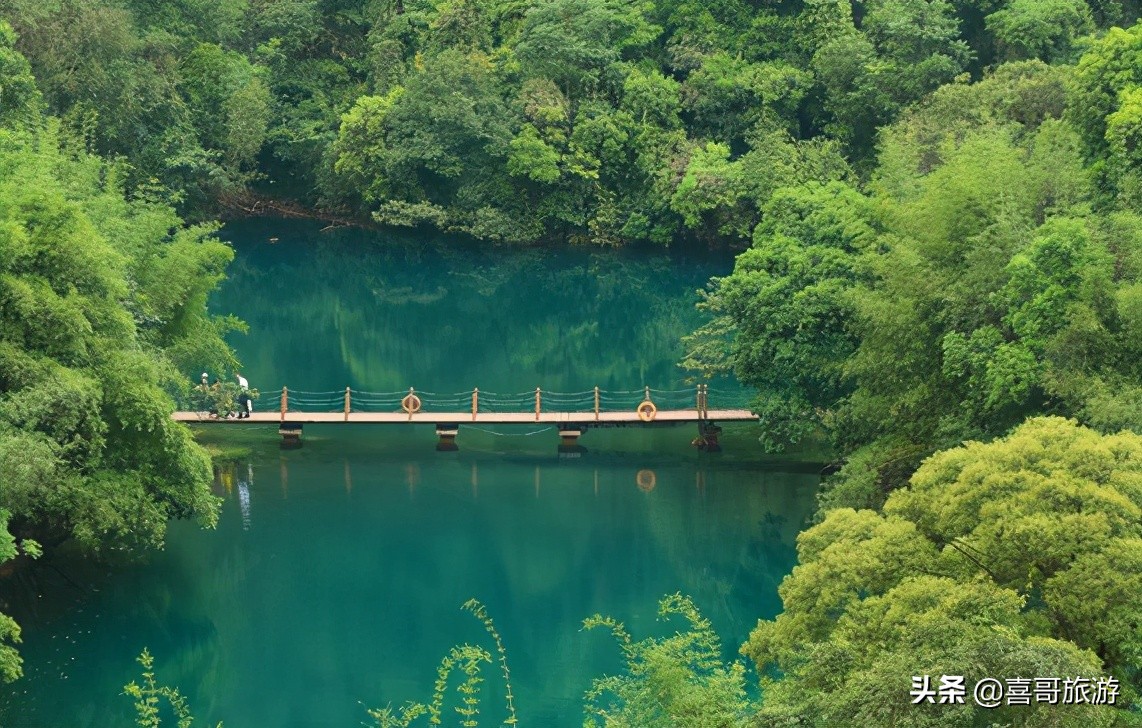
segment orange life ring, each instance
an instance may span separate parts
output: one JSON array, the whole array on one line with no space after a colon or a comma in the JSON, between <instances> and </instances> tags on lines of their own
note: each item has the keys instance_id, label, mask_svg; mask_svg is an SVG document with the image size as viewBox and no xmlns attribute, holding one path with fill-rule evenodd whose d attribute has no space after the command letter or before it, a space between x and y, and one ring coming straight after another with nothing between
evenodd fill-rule
<instances>
[{"instance_id":1,"label":"orange life ring","mask_svg":"<svg viewBox=\"0 0 1142 728\"><path fill-rule=\"evenodd\" d=\"M643 493L648 493L656 487L656 475L654 471L647 469L639 470L636 476L636 485Z\"/></svg>"},{"instance_id":2,"label":"orange life ring","mask_svg":"<svg viewBox=\"0 0 1142 728\"><path fill-rule=\"evenodd\" d=\"M653 402L646 400L639 405L636 410L640 419L645 422L650 422L654 420L657 413L657 409Z\"/></svg>"},{"instance_id":3,"label":"orange life ring","mask_svg":"<svg viewBox=\"0 0 1142 728\"><path fill-rule=\"evenodd\" d=\"M417 395L410 393L403 398L401 402L401 406L404 411L409 414L414 414L420 411L422 404L421 400Z\"/></svg>"}]
</instances>

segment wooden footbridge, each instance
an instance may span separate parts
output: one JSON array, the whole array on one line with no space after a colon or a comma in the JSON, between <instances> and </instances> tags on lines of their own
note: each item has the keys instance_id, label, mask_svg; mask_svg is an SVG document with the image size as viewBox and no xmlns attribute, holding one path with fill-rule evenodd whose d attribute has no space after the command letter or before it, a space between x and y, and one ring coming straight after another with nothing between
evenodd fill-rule
<instances>
[{"instance_id":1,"label":"wooden footbridge","mask_svg":"<svg viewBox=\"0 0 1142 728\"><path fill-rule=\"evenodd\" d=\"M456 450L456 439L461 425L548 425L558 429L562 448L576 448L579 436L588 429L601 427L666 426L695 423L699 429L693 445L706 450L718 450L719 422L757 421L759 417L743 407L711 408L709 385L698 385L691 389L663 390L648 388L624 391L593 390L571 393L537 390L514 394L497 394L474 390L458 393L440 394L410 390L382 393L346 389L329 392L292 391L283 386L272 398L262 397L249 417L240 419L224 410L237 408L225 404L219 414L209 390L196 389L198 411L176 411L173 418L179 422L209 424L278 424L284 447L299 447L304 424L434 424L439 438L438 450ZM722 395L727 404L740 404L744 395ZM275 409L264 412L267 399Z\"/></svg>"}]
</instances>

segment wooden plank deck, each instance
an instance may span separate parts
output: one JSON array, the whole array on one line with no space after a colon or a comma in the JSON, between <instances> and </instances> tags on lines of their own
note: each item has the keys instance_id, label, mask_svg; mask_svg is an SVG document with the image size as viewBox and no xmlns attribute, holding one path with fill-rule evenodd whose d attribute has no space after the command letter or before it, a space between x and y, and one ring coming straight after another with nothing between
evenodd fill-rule
<instances>
[{"instance_id":1,"label":"wooden plank deck","mask_svg":"<svg viewBox=\"0 0 1142 728\"><path fill-rule=\"evenodd\" d=\"M594 412L541 412L537 417L533 412L493 413L480 413L474 416L470 412L421 412L411 415L401 412L352 412L347 415L343 412L287 412L284 416L279 412L254 412L248 419L219 419L206 413L183 411L173 412L173 419L180 422L207 424L278 424L282 422L301 424L470 424L574 424L590 426L603 425L678 423L707 421L720 422L757 422L759 416L745 409L708 410L702 418L696 409L686 410L659 410L652 423L643 422L636 412L599 412L597 420Z\"/></svg>"}]
</instances>

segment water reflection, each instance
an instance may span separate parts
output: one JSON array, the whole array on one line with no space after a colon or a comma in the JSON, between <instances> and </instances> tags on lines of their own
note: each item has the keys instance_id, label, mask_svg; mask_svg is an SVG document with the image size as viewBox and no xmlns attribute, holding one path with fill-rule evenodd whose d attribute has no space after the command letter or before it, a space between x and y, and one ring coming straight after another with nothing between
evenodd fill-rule
<instances>
[{"instance_id":1,"label":"water reflection","mask_svg":"<svg viewBox=\"0 0 1142 728\"><path fill-rule=\"evenodd\" d=\"M635 479L636 485L641 492L648 493L653 491L657 483L657 477L655 471L648 469L642 469L637 472Z\"/></svg>"},{"instance_id":2,"label":"water reflection","mask_svg":"<svg viewBox=\"0 0 1142 728\"><path fill-rule=\"evenodd\" d=\"M248 242L267 239L259 230L262 220L229 225L222 234L241 243L241 253L229 270L229 279L211 305L215 310L236 313L249 323L249 334L234 339L244 362L244 373L267 392L284 384L300 390L323 391L351 386L366 391L393 391L413 386L431 391L518 391L537 386L554 391L578 391L597 385L607 390L647 386L669 388L682 384L686 374L674 365L683 356L678 339L700 323L693 304L709 276L730 271L733 259L695 263L670 256L590 250L508 250L436 244L429 240L390 236L381 244L372 233L348 230L316 235L303 224L275 245Z\"/></svg>"},{"instance_id":3,"label":"water reflection","mask_svg":"<svg viewBox=\"0 0 1142 728\"><path fill-rule=\"evenodd\" d=\"M458 608L472 596L486 603L506 641L522 718L532 725L577 726L578 706L589 677L616 668L614 645L579 631L580 620L596 611L616 615L641 634L660 629L653 611L658 598L675 590L691 594L725 639L730 657L757 618L777 612L776 584L793 565L795 534L812 506L813 476L770 472L715 459L631 462L624 458L566 461L538 453L512 458L471 454L408 461L404 455L328 457L319 447L280 454L270 445L264 459L218 470L218 491L226 499L218 531L202 532L191 524L172 523L168 548L106 582L86 597L85 610L46 625L28 617L29 697L31 725L91 726L130 722L130 704L119 694L123 683L138 674L131 660L146 645L157 657L159 673L191 698L196 714L231 725L357 725L364 717L359 706L427 697L438 658L455 642L482 640L482 628ZM488 672L487 695L496 695L495 671ZM258 529L252 529L252 507L259 509ZM12 717L0 699L0 719Z\"/></svg>"},{"instance_id":4,"label":"water reflection","mask_svg":"<svg viewBox=\"0 0 1142 728\"><path fill-rule=\"evenodd\" d=\"M344 425L307 428L304 448L280 451L275 427L260 442L249 427L251 461L219 471L216 491L225 498L218 530L202 531L194 523L171 523L166 549L77 582L99 585L79 595L64 583L29 591L11 610L23 625L27 678L19 701L0 695L0 724L79 727L129 724L134 718L121 686L139 675L133 657L149 646L162 679L183 689L199 718L234 726L359 725L366 707L428 697L438 660L454 643L484 639L483 627L458 609L470 597L485 602L507 645L522 724L563 728L581 724L579 706L590 677L618 669L618 652L605 635L580 632L581 619L598 612L616 616L638 635L656 631L655 606L664 593L689 592L718 631L732 657L757 618L778 612L777 583L793 567L795 535L812 507L816 475L768 470L748 461L752 434L718 457L694 452L683 430L591 430L587 450L557 454L543 435L507 437L466 428L460 453L436 453L432 433L412 426L377 429ZM234 338L247 377L266 392L284 384L300 390L367 390L492 391L675 388L681 385L679 337L696 326L695 289L732 268L732 259L685 261L665 256L576 250L489 250L348 232L320 236L302 224L281 232L256 221L230 227L238 258L212 310L246 319L251 333ZM500 690L494 669L486 674L488 696Z\"/></svg>"},{"instance_id":5,"label":"water reflection","mask_svg":"<svg viewBox=\"0 0 1142 728\"><path fill-rule=\"evenodd\" d=\"M250 488L253 484L253 468L251 464L247 464L246 468L247 476L245 480L239 480L238 485L238 497L243 529L248 531L250 528Z\"/></svg>"},{"instance_id":6,"label":"water reflection","mask_svg":"<svg viewBox=\"0 0 1142 728\"><path fill-rule=\"evenodd\" d=\"M251 489L254 483L254 468L252 464L246 463L244 477L235 475L242 469L232 463L216 467L216 483L219 487L219 494L230 495L236 489L244 531L249 529ZM638 491L650 495L658 486L658 472L653 468L639 468L633 472L633 482ZM402 480L406 484L409 500L413 499L421 482L421 468L419 462L411 461L401 465ZM478 500L480 496L480 465L478 460L472 460L468 465L468 480L472 501ZM342 479L346 497L351 497L354 491L353 468L349 459L342 459ZM694 492L701 496L706 494L707 466L699 465L693 469ZM542 484L544 467L536 463L532 468L532 486L534 498L539 499L543 496ZM283 458L279 462L278 474L281 485L281 498L288 499L289 461ZM600 494L600 473L597 466L591 469L592 493L597 498ZM585 469L572 471L585 476Z\"/></svg>"}]
</instances>

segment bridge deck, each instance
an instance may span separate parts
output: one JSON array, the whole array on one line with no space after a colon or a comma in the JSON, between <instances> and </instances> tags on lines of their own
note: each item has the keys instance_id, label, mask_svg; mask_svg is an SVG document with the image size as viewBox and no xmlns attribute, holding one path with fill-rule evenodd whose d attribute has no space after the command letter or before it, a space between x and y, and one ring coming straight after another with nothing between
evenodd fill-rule
<instances>
[{"instance_id":1,"label":"bridge deck","mask_svg":"<svg viewBox=\"0 0 1142 728\"><path fill-rule=\"evenodd\" d=\"M221 419L202 412L179 411L172 414L174 419L181 422L211 424L277 424L283 422L303 424L398 424L409 423L432 424L571 424L590 425L650 424L642 421L636 412L601 412L597 415L593 412L542 412L537 416L533 413L518 412L502 413L482 412L474 416L471 412L421 412L411 415L401 412L386 413L362 412L288 412L284 415L279 412L256 412L246 419ZM697 410L659 410L653 423L678 423L708 421L722 422L757 421L759 416L745 409L706 410L704 418Z\"/></svg>"}]
</instances>

